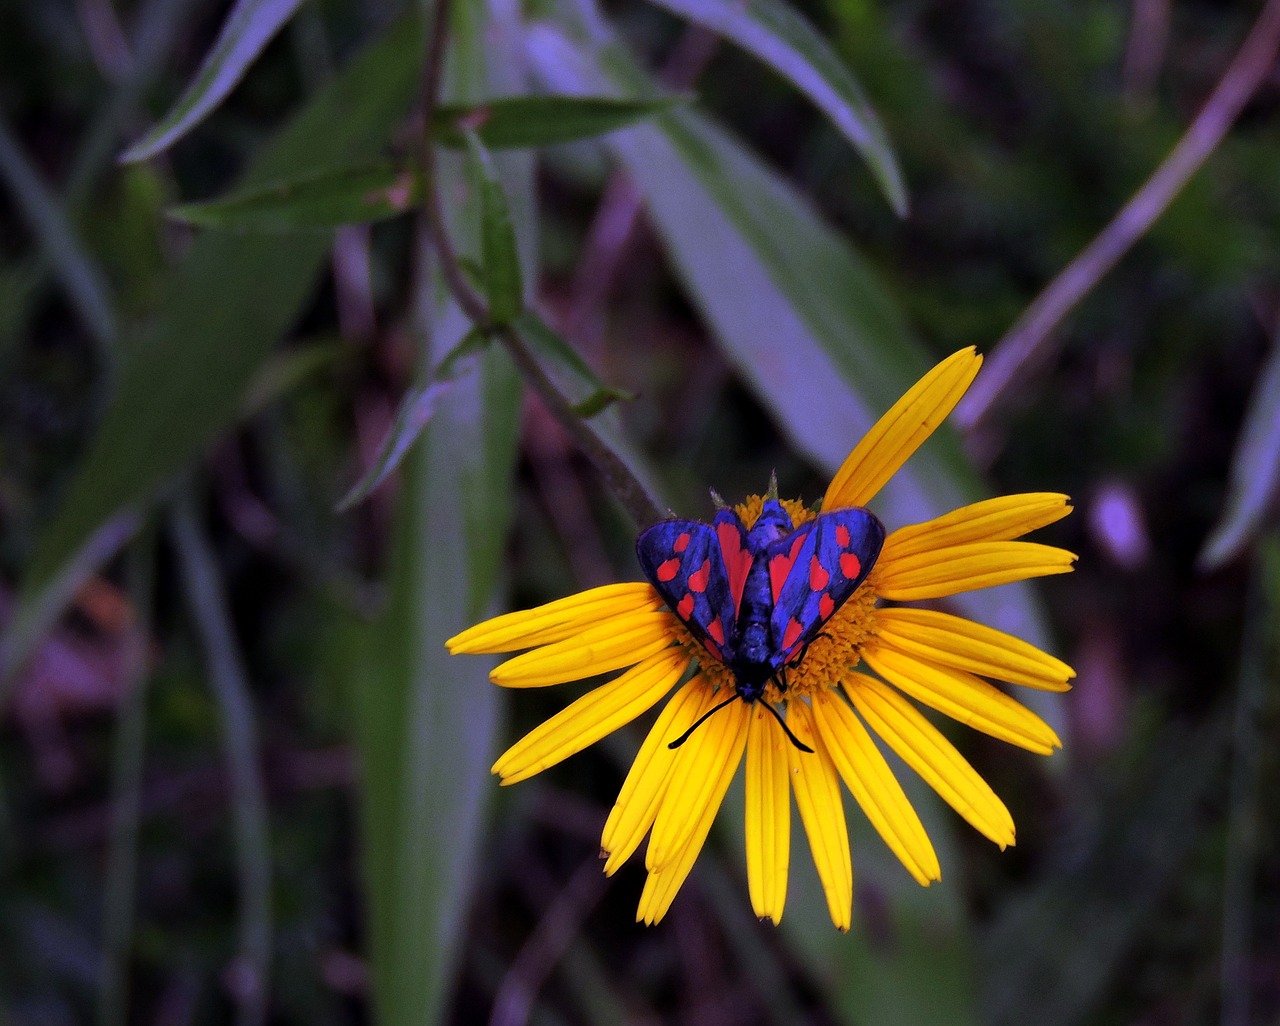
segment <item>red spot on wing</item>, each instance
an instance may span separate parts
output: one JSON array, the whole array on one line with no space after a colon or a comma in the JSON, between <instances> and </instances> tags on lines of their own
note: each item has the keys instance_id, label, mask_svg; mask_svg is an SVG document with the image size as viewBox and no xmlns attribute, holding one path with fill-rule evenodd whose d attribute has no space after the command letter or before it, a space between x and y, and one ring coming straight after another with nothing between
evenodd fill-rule
<instances>
[{"instance_id":1,"label":"red spot on wing","mask_svg":"<svg viewBox=\"0 0 1280 1026\"><path fill-rule=\"evenodd\" d=\"M794 617L789 620L783 636L782 646L784 651L790 650L795 644L799 638L802 631L802 624Z\"/></svg>"},{"instance_id":2,"label":"red spot on wing","mask_svg":"<svg viewBox=\"0 0 1280 1026\"><path fill-rule=\"evenodd\" d=\"M843 524L836 525L836 536L838 544L841 548L848 548L851 543L851 537L848 528Z\"/></svg>"},{"instance_id":3,"label":"red spot on wing","mask_svg":"<svg viewBox=\"0 0 1280 1026\"><path fill-rule=\"evenodd\" d=\"M690 575L688 579L688 585L692 592L703 593L705 590L709 581L711 565L710 557L708 558L697 571Z\"/></svg>"},{"instance_id":4,"label":"red spot on wing","mask_svg":"<svg viewBox=\"0 0 1280 1026\"><path fill-rule=\"evenodd\" d=\"M797 532L789 552L776 554L770 561L769 567L771 588L774 602L778 601L782 589L792 569L800 547L803 543L806 535Z\"/></svg>"},{"instance_id":5,"label":"red spot on wing","mask_svg":"<svg viewBox=\"0 0 1280 1026\"><path fill-rule=\"evenodd\" d=\"M717 525L716 529L727 574L730 592L736 613L739 609L745 583L753 561L751 555L741 547L741 539L737 528L730 522L722 522Z\"/></svg>"},{"instance_id":6,"label":"red spot on wing","mask_svg":"<svg viewBox=\"0 0 1280 1026\"><path fill-rule=\"evenodd\" d=\"M861 571L861 565L860 561L856 555L852 553L843 553L840 558L840 568L845 577L851 580L856 579Z\"/></svg>"},{"instance_id":7,"label":"red spot on wing","mask_svg":"<svg viewBox=\"0 0 1280 1026\"><path fill-rule=\"evenodd\" d=\"M656 577L661 582L666 582L675 578L681 566L681 560L672 558L659 565L656 571Z\"/></svg>"},{"instance_id":8,"label":"red spot on wing","mask_svg":"<svg viewBox=\"0 0 1280 1026\"><path fill-rule=\"evenodd\" d=\"M707 626L707 634L719 645L723 645L725 640L725 635L723 626L719 618L710 621Z\"/></svg>"},{"instance_id":9,"label":"red spot on wing","mask_svg":"<svg viewBox=\"0 0 1280 1026\"><path fill-rule=\"evenodd\" d=\"M685 551L691 539L690 534L686 532L679 535L674 544L673 548L675 553L681 553Z\"/></svg>"},{"instance_id":10,"label":"red spot on wing","mask_svg":"<svg viewBox=\"0 0 1280 1026\"><path fill-rule=\"evenodd\" d=\"M811 560L809 580L810 587L813 591L818 592L823 591L827 586L830 580L830 574L822 565L816 553Z\"/></svg>"},{"instance_id":11,"label":"red spot on wing","mask_svg":"<svg viewBox=\"0 0 1280 1026\"><path fill-rule=\"evenodd\" d=\"M819 601L819 616L824 621L830 618L835 610L835 603L830 593L823 593Z\"/></svg>"},{"instance_id":12,"label":"red spot on wing","mask_svg":"<svg viewBox=\"0 0 1280 1026\"><path fill-rule=\"evenodd\" d=\"M689 620L693 612L696 600L692 593L686 593L677 606L675 611L680 618L685 621Z\"/></svg>"},{"instance_id":13,"label":"red spot on wing","mask_svg":"<svg viewBox=\"0 0 1280 1026\"><path fill-rule=\"evenodd\" d=\"M704 647L718 660L722 662L724 661L722 649L710 640L704 639L703 642Z\"/></svg>"}]
</instances>

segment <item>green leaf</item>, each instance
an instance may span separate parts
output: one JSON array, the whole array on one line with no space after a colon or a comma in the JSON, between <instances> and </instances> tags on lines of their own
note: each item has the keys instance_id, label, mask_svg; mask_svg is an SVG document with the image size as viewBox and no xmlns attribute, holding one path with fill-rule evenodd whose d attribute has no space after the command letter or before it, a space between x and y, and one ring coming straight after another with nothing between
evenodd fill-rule
<instances>
[{"instance_id":1,"label":"green leaf","mask_svg":"<svg viewBox=\"0 0 1280 1026\"><path fill-rule=\"evenodd\" d=\"M410 388L401 401L392 424L369 468L336 505L335 512L345 512L373 492L396 470L432 417L438 400L452 388L451 381L436 381L426 386Z\"/></svg>"},{"instance_id":2,"label":"green leaf","mask_svg":"<svg viewBox=\"0 0 1280 1026\"><path fill-rule=\"evenodd\" d=\"M497 98L473 104L444 106L438 109L433 121L434 137L444 146L465 148L467 131L474 132L488 149L530 148L572 142L603 135L665 112L688 100L682 96L647 99L621 99L607 96L516 96Z\"/></svg>"},{"instance_id":3,"label":"green leaf","mask_svg":"<svg viewBox=\"0 0 1280 1026\"><path fill-rule=\"evenodd\" d=\"M356 630L353 660L344 673L355 704L356 739L360 758L364 865L370 913L370 957L378 1021L388 1023L440 1023L476 869L485 810L497 787L488 771L496 752L501 696L487 678L493 659L449 656L443 641L489 612L502 565L503 539L512 508L511 484L516 448L520 387L503 353L495 349L481 357L481 368L440 397L434 418L404 463L405 481L398 498L390 563L390 605L378 624ZM456 338L466 326L455 309L440 335Z\"/></svg>"},{"instance_id":4,"label":"green leaf","mask_svg":"<svg viewBox=\"0 0 1280 1026\"><path fill-rule=\"evenodd\" d=\"M285 232L303 229L329 229L346 224L377 221L397 216L412 207L419 199L418 183L412 171L386 162L374 165L358 166L233 193L218 199L173 207L168 212L168 217L197 226L260 232Z\"/></svg>"},{"instance_id":5,"label":"green leaf","mask_svg":"<svg viewBox=\"0 0 1280 1026\"><path fill-rule=\"evenodd\" d=\"M171 109L144 137L124 152L119 160L125 163L144 160L163 152L200 122L220 104L244 76L248 69L301 4L303 0L237 0L218 37L190 85Z\"/></svg>"},{"instance_id":6,"label":"green leaf","mask_svg":"<svg viewBox=\"0 0 1280 1026\"><path fill-rule=\"evenodd\" d=\"M199 237L162 292L166 299L144 335L132 342L120 372L117 392L67 489L62 505L37 541L15 614L0 648L0 679L5 679L25 657L29 645L60 610L55 585L89 539L120 512L145 506L168 478L198 456L211 439L242 415L245 391L309 295L315 277L329 251L329 239L319 236L239 236L220 233ZM299 168L338 169L384 144L393 126L409 112L415 97L421 41L420 23L406 20L368 50L320 93L255 161L247 176L248 186L292 177Z\"/></svg>"},{"instance_id":7,"label":"green leaf","mask_svg":"<svg viewBox=\"0 0 1280 1026\"><path fill-rule=\"evenodd\" d=\"M496 584L503 577L520 407L519 382L504 351L490 346L479 358L479 368L440 398L432 421L407 458L390 561L392 569L391 609L361 647L363 656L347 678L356 693L372 992L379 1023L441 1023L462 946L475 876L482 861L485 812L497 789L489 771L497 743L502 697L487 679L490 660L450 657L442 644L451 634L493 610ZM474 3L455 6L447 85L454 100L516 88L523 62L508 47L521 37L518 23L493 20L519 17L515 7ZM533 162L526 154L510 153L497 159L527 268L534 266ZM465 191L461 160L446 152L438 165L443 197L464 200L445 209L460 249L478 251L476 193ZM418 326L431 341L430 363L447 366L470 326L453 304L438 313L426 302ZM438 281L420 282L422 297L437 295Z\"/></svg>"},{"instance_id":8,"label":"green leaf","mask_svg":"<svg viewBox=\"0 0 1280 1026\"><path fill-rule=\"evenodd\" d=\"M271 357L260 369L246 388L242 405L242 414L246 419L255 415L286 394L314 372L341 359L346 351L340 341L315 343L299 348L295 348Z\"/></svg>"},{"instance_id":9,"label":"green leaf","mask_svg":"<svg viewBox=\"0 0 1280 1026\"><path fill-rule=\"evenodd\" d=\"M523 308L523 286L515 235L508 203L498 172L489 154L474 132L466 130L470 177L479 185L481 205L481 247L484 282L491 321L496 324L508 324L518 316Z\"/></svg>"},{"instance_id":10,"label":"green leaf","mask_svg":"<svg viewBox=\"0 0 1280 1026\"><path fill-rule=\"evenodd\" d=\"M650 0L654 4L728 38L779 72L821 109L866 160L894 211L902 217L907 214L908 200L900 169L883 127L854 76L817 31L791 7L780 0Z\"/></svg>"},{"instance_id":11,"label":"green leaf","mask_svg":"<svg viewBox=\"0 0 1280 1026\"><path fill-rule=\"evenodd\" d=\"M336 512L344 512L371 494L398 468L434 414L438 403L452 388L455 382L472 367L473 359L488 342L488 336L480 329L474 328L444 357L432 381L428 385L411 387L402 399L393 422L368 469L336 505Z\"/></svg>"},{"instance_id":12,"label":"green leaf","mask_svg":"<svg viewBox=\"0 0 1280 1026\"><path fill-rule=\"evenodd\" d=\"M635 394L621 389L606 387L596 391L582 400L572 405L572 410L577 416L588 419L596 416L616 403L632 401L636 398Z\"/></svg>"},{"instance_id":13,"label":"green leaf","mask_svg":"<svg viewBox=\"0 0 1280 1026\"><path fill-rule=\"evenodd\" d=\"M1278 337L1249 404L1231 467L1228 493L1221 519L1206 541L1198 561L1203 569L1214 569L1230 561L1256 534L1263 523L1272 498L1280 484L1280 335Z\"/></svg>"}]
</instances>

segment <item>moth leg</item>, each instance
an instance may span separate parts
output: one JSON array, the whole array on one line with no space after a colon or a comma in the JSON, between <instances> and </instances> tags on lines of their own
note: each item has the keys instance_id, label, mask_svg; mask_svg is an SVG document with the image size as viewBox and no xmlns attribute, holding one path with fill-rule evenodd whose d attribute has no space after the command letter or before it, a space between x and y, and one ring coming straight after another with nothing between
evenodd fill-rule
<instances>
[{"instance_id":1,"label":"moth leg","mask_svg":"<svg viewBox=\"0 0 1280 1026\"><path fill-rule=\"evenodd\" d=\"M780 712L771 704L767 702L763 702L764 707L773 715L792 744L799 750L809 754L813 754L813 749L801 742L792 731L786 723Z\"/></svg>"},{"instance_id":2,"label":"moth leg","mask_svg":"<svg viewBox=\"0 0 1280 1026\"><path fill-rule=\"evenodd\" d=\"M698 727L713 715L733 702L741 699L740 693L735 692L699 717L692 725L677 738L668 744L668 749L673 750L677 749L685 743Z\"/></svg>"}]
</instances>

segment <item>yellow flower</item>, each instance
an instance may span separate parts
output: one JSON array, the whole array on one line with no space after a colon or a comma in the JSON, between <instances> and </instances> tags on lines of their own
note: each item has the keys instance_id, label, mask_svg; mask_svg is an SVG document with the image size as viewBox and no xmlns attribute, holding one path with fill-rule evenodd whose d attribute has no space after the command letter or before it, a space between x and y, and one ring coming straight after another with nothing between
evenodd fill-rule
<instances>
[{"instance_id":1,"label":"yellow flower","mask_svg":"<svg viewBox=\"0 0 1280 1026\"><path fill-rule=\"evenodd\" d=\"M492 767L504 785L526 780L652 709L680 683L643 742L603 830L604 872L612 875L649 836L645 864L648 874L636 918L652 924L663 917L701 850L719 805L745 754L746 848L750 899L757 916L779 922L784 909L790 847L790 794L794 795L835 926L849 929L854 880L840 780L910 874L923 886L941 877L938 859L923 827L872 736L873 732L966 820L1002 848L1015 842L1013 819L990 787L914 703L925 705L989 735L1045 755L1061 745L1050 726L987 679L1045 690L1065 691L1074 672L1068 665L1015 637L946 612L900 605L1070 570L1076 557L1063 549L1015 540L1071 512L1065 495L1037 492L991 499L889 533L873 569L855 594L828 620L796 666L788 667L785 694L770 683L761 702L729 702L673 750L669 744L735 691L734 675L695 640L648 583L614 584L482 623L449 640L451 653L527 651L495 668L492 682L507 687L539 687L626 669L621 676L589 692L513 745ZM970 347L941 362L892 407L845 460L823 498L822 510L866 505L949 414L978 373L982 358ZM736 508L748 528L764 504L757 495ZM786 701L786 724L806 752L790 740L767 705ZM798 503L782 502L797 526L814 515Z\"/></svg>"}]
</instances>

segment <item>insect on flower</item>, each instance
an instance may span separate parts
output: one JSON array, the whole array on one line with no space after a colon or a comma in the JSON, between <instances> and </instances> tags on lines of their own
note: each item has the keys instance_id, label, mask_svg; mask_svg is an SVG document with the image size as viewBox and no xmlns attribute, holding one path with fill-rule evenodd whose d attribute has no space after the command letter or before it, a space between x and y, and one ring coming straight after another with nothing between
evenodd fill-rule
<instances>
[{"instance_id":1,"label":"insect on flower","mask_svg":"<svg viewBox=\"0 0 1280 1026\"><path fill-rule=\"evenodd\" d=\"M869 573L884 543L884 527L874 515L862 508L842 509L823 514L797 528L777 497L769 497L749 531L736 511L722 508L711 525L677 518L654 525L639 536L636 547L640 566L658 594L709 654L732 671L735 691L697 721L668 747L677 748L711 715L737 699L750 703L762 700L767 683L786 692L786 667L798 665L826 622L850 598ZM764 703L796 748L811 754L813 750L796 738L774 706ZM770 487L771 496L776 496L776 481Z\"/></svg>"},{"instance_id":2,"label":"insect on flower","mask_svg":"<svg viewBox=\"0 0 1280 1026\"><path fill-rule=\"evenodd\" d=\"M1013 819L997 795L918 705L1039 755L1061 746L1051 727L994 682L1051 691L1068 690L1072 667L1016 637L947 611L909 604L1072 570L1073 552L1020 539L1071 512L1066 495L1042 492L1001 496L888 531L867 507L893 475L949 414L978 373L982 358L971 348L957 352L927 373L876 423L839 468L816 510L770 492L721 509L710 523L682 519L663 521L640 534L636 550L646 581L608 585L475 625L447 642L452 653L522 652L493 669L490 680L506 688L542 687L625 671L583 695L510 747L492 767L505 786L529 778L631 722L669 696L635 757L601 834L606 873L613 874L648 840L644 861L648 874L636 917L650 924L663 918L695 862L735 773L744 765L747 885L756 915L778 922L783 914L789 870L792 797L802 821L834 925L846 931L852 920L853 870L841 783L912 877L924 886L941 877L937 854L876 739L891 750L975 828L1002 848L1015 842Z\"/></svg>"}]
</instances>

